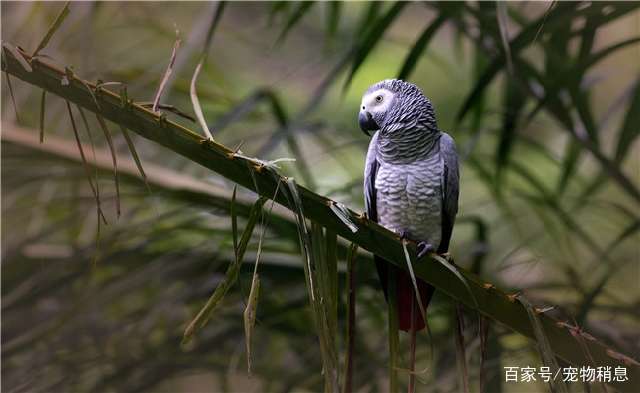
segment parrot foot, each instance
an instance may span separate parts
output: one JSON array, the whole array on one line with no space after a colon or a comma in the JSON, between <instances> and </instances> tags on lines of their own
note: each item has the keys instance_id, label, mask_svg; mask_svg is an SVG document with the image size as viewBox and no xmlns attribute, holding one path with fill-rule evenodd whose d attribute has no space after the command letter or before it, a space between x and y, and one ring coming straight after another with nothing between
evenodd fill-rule
<instances>
[{"instance_id":1,"label":"parrot foot","mask_svg":"<svg viewBox=\"0 0 640 393\"><path fill-rule=\"evenodd\" d=\"M432 244L425 242L419 242L417 245L417 255L418 259L419 259L426 255L434 252L435 250L434 246Z\"/></svg>"},{"instance_id":2,"label":"parrot foot","mask_svg":"<svg viewBox=\"0 0 640 393\"><path fill-rule=\"evenodd\" d=\"M417 259L421 259L423 257L428 254L431 254L435 252L435 247L430 243L424 241L420 241L418 242L417 243ZM410 240L409 232L405 231L401 231L400 236L401 240L405 241L406 240Z\"/></svg>"}]
</instances>

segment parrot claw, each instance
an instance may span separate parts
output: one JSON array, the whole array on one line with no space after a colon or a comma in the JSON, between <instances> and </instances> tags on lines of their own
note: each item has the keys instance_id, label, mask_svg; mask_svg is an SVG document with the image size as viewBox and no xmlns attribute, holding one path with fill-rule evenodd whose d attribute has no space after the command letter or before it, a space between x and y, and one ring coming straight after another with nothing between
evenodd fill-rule
<instances>
[{"instance_id":1,"label":"parrot claw","mask_svg":"<svg viewBox=\"0 0 640 393\"><path fill-rule=\"evenodd\" d=\"M419 259L426 255L435 251L435 248L430 243L424 242L419 242L417 245L417 255L418 259Z\"/></svg>"},{"instance_id":2,"label":"parrot claw","mask_svg":"<svg viewBox=\"0 0 640 393\"><path fill-rule=\"evenodd\" d=\"M420 259L426 255L431 254L435 252L435 247L430 243L423 241L417 242L417 259ZM410 234L406 231L402 231L400 234L400 239L403 241L410 240Z\"/></svg>"}]
</instances>

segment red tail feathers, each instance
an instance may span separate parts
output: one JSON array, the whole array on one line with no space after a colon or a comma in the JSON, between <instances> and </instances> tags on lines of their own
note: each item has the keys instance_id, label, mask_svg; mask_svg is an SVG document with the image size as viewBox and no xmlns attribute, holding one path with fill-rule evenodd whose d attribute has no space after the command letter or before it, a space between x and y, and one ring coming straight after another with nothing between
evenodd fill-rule
<instances>
[{"instance_id":1,"label":"red tail feathers","mask_svg":"<svg viewBox=\"0 0 640 393\"><path fill-rule=\"evenodd\" d=\"M397 297L399 326L400 330L407 332L411 329L411 317L414 316L414 326L417 332L425 328L425 322L420 311L418 302L412 299L415 295L415 290L410 275L403 270L398 269L397 276ZM435 288L420 279L416 280L422 303L426 310ZM411 311L415 306L415 311Z\"/></svg>"}]
</instances>

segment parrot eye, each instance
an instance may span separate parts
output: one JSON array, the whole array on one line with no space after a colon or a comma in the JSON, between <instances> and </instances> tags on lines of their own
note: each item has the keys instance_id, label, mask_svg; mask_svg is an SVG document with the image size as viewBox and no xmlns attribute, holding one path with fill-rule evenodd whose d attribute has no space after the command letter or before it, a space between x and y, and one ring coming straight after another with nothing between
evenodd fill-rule
<instances>
[{"instance_id":1,"label":"parrot eye","mask_svg":"<svg viewBox=\"0 0 640 393\"><path fill-rule=\"evenodd\" d=\"M383 98L381 95L379 95L375 97L376 102L378 102L378 103L382 102Z\"/></svg>"}]
</instances>

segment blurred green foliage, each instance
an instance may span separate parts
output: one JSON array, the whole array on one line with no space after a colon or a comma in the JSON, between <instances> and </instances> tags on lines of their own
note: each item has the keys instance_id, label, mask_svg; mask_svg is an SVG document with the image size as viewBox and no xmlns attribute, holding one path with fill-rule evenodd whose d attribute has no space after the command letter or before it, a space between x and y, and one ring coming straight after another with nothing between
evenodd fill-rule
<instances>
[{"instance_id":1,"label":"blurred green foliage","mask_svg":"<svg viewBox=\"0 0 640 393\"><path fill-rule=\"evenodd\" d=\"M440 127L455 136L463 161L460 214L451 248L457 263L508 289L523 290L536 306L557 305L553 313L633 356L639 357L638 187L637 138L640 128L639 3L596 2L510 3L277 3L228 3L216 29L198 85L198 96L216 140L266 161L289 156L297 161L280 163L285 174L352 207L362 206L362 172L367 142L355 122L361 92L380 79L401 76L421 86L435 106ZM260 229L255 231L238 280L205 328L185 347L179 346L183 330L223 278L228 264L234 260L232 224L227 209L203 210L195 194L170 192L150 180L151 196L141 180L124 176L121 183L122 216L116 220L112 173L99 171L100 200L108 222L96 237L95 201L79 159L74 162L2 139L2 387L8 391L248 391L318 391L323 387L320 353L307 296L297 234L268 219L259 270L261 289L252 341L252 378L247 380L242 316L249 293ZM189 84L215 14L215 6L203 3L72 3L68 17L40 54L74 69L86 79L125 82L130 99L151 102L168 63L177 32L182 41L162 102L191 114ZM353 387L358 391L386 391L386 306L367 255L357 258L357 307ZM418 364L430 369L418 378L433 391L458 391L452 316L453 304L438 296L429 310L434 352L431 360L427 337L419 337ZM537 364L539 360L530 343L500 326L490 327L485 371L488 391L541 391L543 384L502 385L502 366ZM61 10L61 4L2 2L2 40L34 51ZM179 178L230 191L233 185L165 149L134 138L142 163L172 169ZM20 126L39 133L41 93L14 79L12 83ZM47 95L43 138L59 136L74 144L64 101ZM466 331L472 390L478 390L479 339L471 322ZM6 131L17 122L8 89L2 88L2 126ZM339 332L345 327L344 255L340 256ZM108 149L96 122L88 119L98 150ZM130 152L124 135L114 133L114 148L125 157ZM168 116L197 130L195 125L168 112ZM336 337L342 358L345 336ZM90 142L80 125L80 139ZM254 196L238 190L247 201Z\"/></svg>"}]
</instances>

